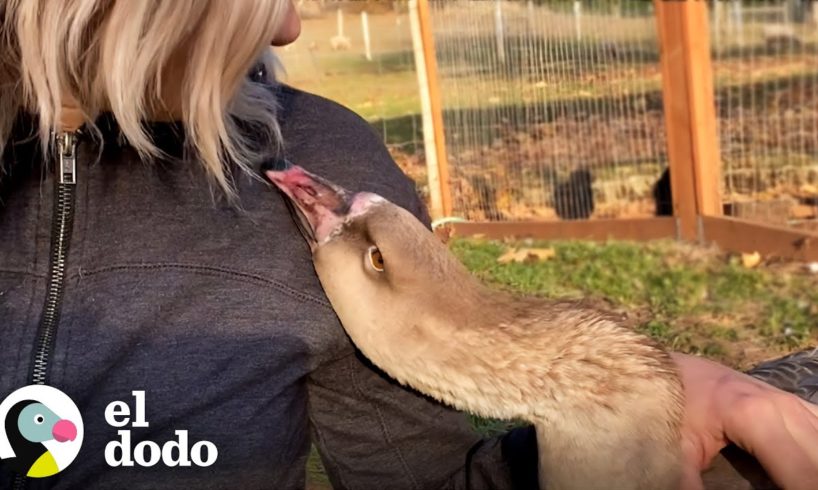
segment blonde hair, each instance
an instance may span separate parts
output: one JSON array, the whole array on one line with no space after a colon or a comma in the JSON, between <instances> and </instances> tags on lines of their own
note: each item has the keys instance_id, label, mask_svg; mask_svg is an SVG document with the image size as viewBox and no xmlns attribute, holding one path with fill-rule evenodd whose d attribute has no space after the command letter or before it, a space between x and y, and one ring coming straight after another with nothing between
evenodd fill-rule
<instances>
[{"instance_id":1,"label":"blonde hair","mask_svg":"<svg viewBox=\"0 0 818 490\"><path fill-rule=\"evenodd\" d=\"M39 118L39 135L48 150L53 130L58 130L66 101L73 99L89 125L102 112L111 111L127 141L145 159L161 154L146 131L143 123L170 109L184 125L187 144L216 184L233 196L233 181L226 162L233 162L246 170L264 148L278 147L281 137L276 117L276 104L269 85L247 77L255 63L264 63L271 79L273 58L269 43L286 11L286 0L0 0L2 36L0 40L0 154L5 146L16 116L23 110ZM180 107L169 108L165 99L176 97Z\"/></svg>"}]
</instances>

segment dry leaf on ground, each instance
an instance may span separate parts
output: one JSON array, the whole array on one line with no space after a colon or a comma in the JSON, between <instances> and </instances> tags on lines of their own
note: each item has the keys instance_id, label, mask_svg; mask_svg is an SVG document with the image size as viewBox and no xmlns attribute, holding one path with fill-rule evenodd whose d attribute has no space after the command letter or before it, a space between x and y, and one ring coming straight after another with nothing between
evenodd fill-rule
<instances>
[{"instance_id":1,"label":"dry leaf on ground","mask_svg":"<svg viewBox=\"0 0 818 490\"><path fill-rule=\"evenodd\" d=\"M556 253L554 249L550 248L521 248L519 249L511 249L506 252L497 259L497 262L501 264L513 263L520 263L549 260L554 257Z\"/></svg>"},{"instance_id":2,"label":"dry leaf on ground","mask_svg":"<svg viewBox=\"0 0 818 490\"><path fill-rule=\"evenodd\" d=\"M761 263L761 255L757 252L753 252L752 254L746 253L742 254L742 265L746 268L753 268L757 266Z\"/></svg>"}]
</instances>

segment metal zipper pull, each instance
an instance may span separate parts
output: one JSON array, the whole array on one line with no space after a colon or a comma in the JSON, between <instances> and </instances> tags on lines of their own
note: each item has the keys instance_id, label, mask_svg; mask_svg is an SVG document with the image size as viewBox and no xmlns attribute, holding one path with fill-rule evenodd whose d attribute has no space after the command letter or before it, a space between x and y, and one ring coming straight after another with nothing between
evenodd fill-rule
<instances>
[{"instance_id":1,"label":"metal zipper pull","mask_svg":"<svg viewBox=\"0 0 818 490\"><path fill-rule=\"evenodd\" d=\"M76 158L77 136L76 132L62 132L57 137L57 146L59 157L59 184L76 184Z\"/></svg>"}]
</instances>

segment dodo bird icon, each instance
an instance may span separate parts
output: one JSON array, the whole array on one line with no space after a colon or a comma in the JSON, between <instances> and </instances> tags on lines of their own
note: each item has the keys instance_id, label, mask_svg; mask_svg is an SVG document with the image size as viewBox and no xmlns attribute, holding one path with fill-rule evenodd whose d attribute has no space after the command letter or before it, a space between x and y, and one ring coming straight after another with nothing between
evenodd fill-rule
<instances>
[{"instance_id":1,"label":"dodo bird icon","mask_svg":"<svg viewBox=\"0 0 818 490\"><path fill-rule=\"evenodd\" d=\"M83 428L81 415L72 401L65 394L54 388L42 385L32 385L16 391L0 403L0 437L0 458L0 467L28 477L41 478L52 476L64 470L78 454L83 437Z\"/></svg>"},{"instance_id":2,"label":"dodo bird icon","mask_svg":"<svg viewBox=\"0 0 818 490\"><path fill-rule=\"evenodd\" d=\"M60 471L58 464L53 455L43 443L50 441L64 442L76 440L77 429L75 424L69 420L62 419L58 416L44 404L33 400L24 400L15 404L6 415L5 424L6 434L15 452L15 457L3 461L19 473L32 477L41 477L50 476Z\"/></svg>"}]
</instances>

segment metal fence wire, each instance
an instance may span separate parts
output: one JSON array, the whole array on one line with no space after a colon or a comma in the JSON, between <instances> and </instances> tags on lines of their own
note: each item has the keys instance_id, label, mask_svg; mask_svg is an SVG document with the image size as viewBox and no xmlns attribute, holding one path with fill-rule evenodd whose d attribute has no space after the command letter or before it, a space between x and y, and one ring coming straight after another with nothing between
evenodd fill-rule
<instances>
[{"instance_id":1,"label":"metal fence wire","mask_svg":"<svg viewBox=\"0 0 818 490\"><path fill-rule=\"evenodd\" d=\"M668 176L657 34L652 2L635 0L491 1L436 0L432 2L437 56L440 69L455 214L471 219L570 219L639 217L671 214L670 180ZM727 215L784 225L815 227L818 210L818 161L815 156L818 126L818 47L818 5L800 0L743 1L709 1L725 211Z\"/></svg>"},{"instance_id":2,"label":"metal fence wire","mask_svg":"<svg viewBox=\"0 0 818 490\"><path fill-rule=\"evenodd\" d=\"M334 1L326 0L296 0L295 4L302 19L303 28L299 39L286 47L274 49L283 67L279 76L284 82L343 104L367 120L389 149L393 158L403 171L416 182L419 194L428 202L429 195L424 157L422 118L408 2L403 0Z\"/></svg>"},{"instance_id":3,"label":"metal fence wire","mask_svg":"<svg viewBox=\"0 0 818 490\"><path fill-rule=\"evenodd\" d=\"M443 106L454 215L473 220L543 220L645 217L672 214L657 26L652 0L429 0ZM720 161L724 214L754 221L818 230L818 0L708 0ZM429 197L409 6L406 1L298 1L306 26L300 40L278 52L286 70L285 81L339 101L365 117L382 136L400 167L417 182L420 194Z\"/></svg>"},{"instance_id":4,"label":"metal fence wire","mask_svg":"<svg viewBox=\"0 0 818 490\"><path fill-rule=\"evenodd\" d=\"M818 91L818 3L803 1L778 0L774 1L711 1L710 14L712 50L722 164L723 190L726 214L744 219L818 230Z\"/></svg>"},{"instance_id":5,"label":"metal fence wire","mask_svg":"<svg viewBox=\"0 0 818 490\"><path fill-rule=\"evenodd\" d=\"M433 0L433 23L443 98L445 125L455 214L470 219L570 219L636 217L670 213L669 180L661 178L667 167L661 94L661 81L655 19L651 2L628 0L614 2L607 0L521 2Z\"/></svg>"}]
</instances>

